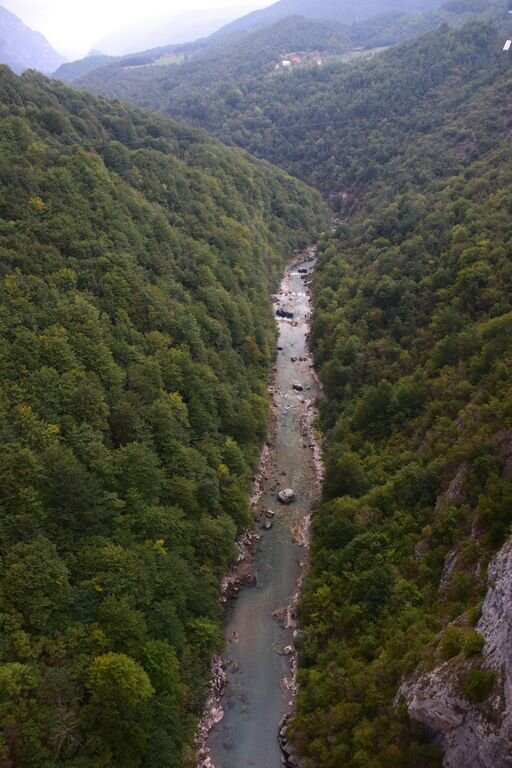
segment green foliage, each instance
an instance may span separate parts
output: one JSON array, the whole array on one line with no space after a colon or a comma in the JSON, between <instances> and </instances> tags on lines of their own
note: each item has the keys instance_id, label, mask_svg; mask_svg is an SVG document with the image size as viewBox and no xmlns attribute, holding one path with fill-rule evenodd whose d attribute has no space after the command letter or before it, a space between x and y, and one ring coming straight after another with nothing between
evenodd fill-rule
<instances>
[{"instance_id":1,"label":"green foliage","mask_svg":"<svg viewBox=\"0 0 512 768\"><path fill-rule=\"evenodd\" d=\"M0 700L5 727L0 761L16 750L27 767L64 764L174 767L186 764L194 720L204 698L207 660L220 643L217 579L232 557L234 536L251 520L246 493L266 420L266 378L274 336L270 305L262 307L286 255L326 221L319 198L289 177L181 126L56 86L31 73L18 81L4 71L0 80L1 417L3 438L0 534L2 538L0 674L8 694ZM510 531L509 435L502 432L511 410L511 175L508 110L509 64L492 25L472 25L456 33L447 28L367 61L278 73L269 67L288 27L284 24L252 63L245 43L227 47L224 59L197 58L177 73L108 69L104 90L184 115L219 135L279 164L330 194L343 215L337 231L321 240L312 331L316 363L325 386L320 423L327 437L325 493L313 520L312 566L301 603L301 687L293 735L306 768L348 766L438 768L441 752L394 702L400 680L425 663L476 652L481 641L468 631L483 595L485 566ZM471 669L462 687L469 701L483 701L495 683L491 671ZM120 733L112 733L112 711L124 721ZM305 46L309 31L299 23L293 28Z\"/></svg>"},{"instance_id":2,"label":"green foliage","mask_svg":"<svg viewBox=\"0 0 512 768\"><path fill-rule=\"evenodd\" d=\"M89 736L89 747L92 753L96 754L100 763L121 764L128 767L140 765L140 756L144 753L149 735L146 730L149 725L146 704L155 692L144 669L131 658L123 654L107 653L94 659L86 678L86 684L90 697L83 711L83 717Z\"/></svg>"},{"instance_id":3,"label":"green foliage","mask_svg":"<svg viewBox=\"0 0 512 768\"><path fill-rule=\"evenodd\" d=\"M501 50L507 22L505 5L500 1L482 6L469 4L416 13L388 14L349 25L292 17L242 36L214 38L180 67L143 66L133 68L118 61L88 73L76 83L106 96L125 99L204 128L228 144L242 147L320 188L334 205L350 211L367 184L379 184L392 165L397 188L407 189L411 179L456 171L459 156L470 155L483 132L482 141L495 130L491 119L484 119L485 131L476 131L462 119L434 145L427 136L434 123L430 110L431 97L442 89L446 110L457 115L460 99L472 96L463 87L469 76L490 83L494 72L505 73L509 65ZM400 222L402 227L413 221L421 208L421 200L405 197L399 204L391 204L373 236L387 237L388 230ZM393 150L406 135L413 135L426 160L420 169L412 169L408 159ZM439 28L440 32L408 44L409 67L401 67L402 50L391 50L372 58L367 51L393 45ZM402 284L388 276L375 294L375 305L398 300ZM459 27L469 20L499 20L499 35L476 25L455 36L447 26ZM298 52L304 63L285 70L275 68L289 52ZM408 134L408 125L414 124L413 134Z\"/></svg>"},{"instance_id":4,"label":"green foliage","mask_svg":"<svg viewBox=\"0 0 512 768\"><path fill-rule=\"evenodd\" d=\"M483 649L485 645L485 638L476 631L471 631L466 634L463 645L464 656L469 657L474 656L480 654Z\"/></svg>"},{"instance_id":5,"label":"green foliage","mask_svg":"<svg viewBox=\"0 0 512 768\"><path fill-rule=\"evenodd\" d=\"M510 341L512 225L510 215L512 181L505 93L509 76L494 29L475 25L455 33L447 29L378 57L325 75L326 93L316 92L316 110L324 104L328 126L313 148L314 131L304 133L300 159L288 167L326 187L345 191L340 203L344 220L334 234L322 238L314 286L313 346L326 397L321 404L321 426L326 436L326 477L322 502L313 519L312 565L301 602L300 692L293 736L306 768L321 766L440 766L443 758L427 734L393 703L401 681L421 667L429 669L455 656L454 669L481 653L484 639L473 629L486 588L486 569L490 559L510 533L510 419L512 348ZM491 671L472 669L460 683L471 702L483 702L495 682Z\"/></svg>"},{"instance_id":6,"label":"green foliage","mask_svg":"<svg viewBox=\"0 0 512 768\"><path fill-rule=\"evenodd\" d=\"M460 628L452 626L449 626L443 633L441 640L441 654L443 659L446 660L458 655L462 649L464 638L463 634Z\"/></svg>"},{"instance_id":7,"label":"green foliage","mask_svg":"<svg viewBox=\"0 0 512 768\"><path fill-rule=\"evenodd\" d=\"M233 560L235 536L250 522L248 494L267 419L267 377L276 336L269 297L284 260L326 222L326 210L318 194L264 163L224 148L200 133L134 109L73 91L31 72L18 79L4 67L0 71L0 429L2 437L0 507L0 764L35 768L59 766L145 768L182 768L189 760L195 725L205 696L210 656L221 645L218 578Z\"/></svg>"},{"instance_id":8,"label":"green foliage","mask_svg":"<svg viewBox=\"0 0 512 768\"><path fill-rule=\"evenodd\" d=\"M480 703L486 700L493 689L496 679L496 674L494 671L475 668L468 671L465 676L463 687L464 696L472 703Z\"/></svg>"}]
</instances>

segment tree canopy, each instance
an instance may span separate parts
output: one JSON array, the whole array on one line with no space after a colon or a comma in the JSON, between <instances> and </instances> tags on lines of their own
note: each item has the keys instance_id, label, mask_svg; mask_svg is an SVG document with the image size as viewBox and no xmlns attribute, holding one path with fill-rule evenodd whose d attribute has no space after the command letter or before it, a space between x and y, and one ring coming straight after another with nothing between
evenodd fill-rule
<instances>
[{"instance_id":1,"label":"tree canopy","mask_svg":"<svg viewBox=\"0 0 512 768\"><path fill-rule=\"evenodd\" d=\"M347 113L339 103L339 120L346 142L339 146L340 216L335 234L322 238L314 288L313 346L326 397L321 403L321 426L326 436L326 477L322 501L313 519L313 559L301 606L301 688L293 736L308 768L388 768L442 766L442 752L395 698L402 678L458 655L473 667L454 684L469 702L484 702L495 681L494 673L480 668L483 640L474 630L487 586L486 569L490 559L511 533L510 408L512 246L510 117L506 108L510 74L492 27L471 26L459 32L444 30L346 74L345 88L365 71L365 79L352 95ZM326 160L317 170L328 175L334 169Z\"/></svg>"},{"instance_id":2,"label":"tree canopy","mask_svg":"<svg viewBox=\"0 0 512 768\"><path fill-rule=\"evenodd\" d=\"M210 658L220 643L218 591L219 578L233 559L235 536L248 525L250 480L266 428L268 369L276 342L270 295L284 260L326 223L326 209L316 192L239 150L228 150L199 132L144 112L68 89L31 71L18 79L4 67L0 71L0 429L2 434L0 508L0 762L4 767L182 767L191 760L190 746L205 694Z\"/></svg>"}]
</instances>

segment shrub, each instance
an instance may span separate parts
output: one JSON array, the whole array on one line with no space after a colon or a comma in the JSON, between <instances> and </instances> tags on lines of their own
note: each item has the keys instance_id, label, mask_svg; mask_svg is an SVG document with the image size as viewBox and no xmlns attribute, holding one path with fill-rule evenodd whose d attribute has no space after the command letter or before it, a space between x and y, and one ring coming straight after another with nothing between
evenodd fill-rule
<instances>
[{"instance_id":1,"label":"shrub","mask_svg":"<svg viewBox=\"0 0 512 768\"><path fill-rule=\"evenodd\" d=\"M463 646L463 651L465 656L468 657L480 654L485 644L485 638L477 632L472 630L465 636Z\"/></svg>"},{"instance_id":2,"label":"shrub","mask_svg":"<svg viewBox=\"0 0 512 768\"><path fill-rule=\"evenodd\" d=\"M466 699L473 703L479 703L484 701L489 695L496 681L496 674L493 670L475 669L471 669L466 673L463 685L463 692Z\"/></svg>"},{"instance_id":3,"label":"shrub","mask_svg":"<svg viewBox=\"0 0 512 768\"><path fill-rule=\"evenodd\" d=\"M441 652L443 660L447 660L459 654L462 648L462 631L457 627L450 626L445 630L441 639Z\"/></svg>"}]
</instances>

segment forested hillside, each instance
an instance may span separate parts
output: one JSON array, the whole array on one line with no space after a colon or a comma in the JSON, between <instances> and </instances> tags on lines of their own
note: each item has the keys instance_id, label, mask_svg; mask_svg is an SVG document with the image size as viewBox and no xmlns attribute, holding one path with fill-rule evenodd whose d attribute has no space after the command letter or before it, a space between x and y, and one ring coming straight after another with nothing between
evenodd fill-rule
<instances>
[{"instance_id":1,"label":"forested hillside","mask_svg":"<svg viewBox=\"0 0 512 768\"><path fill-rule=\"evenodd\" d=\"M326 223L320 197L290 177L188 127L51 83L31 73L20 79L1 71L0 241L3 378L0 401L4 436L0 564L1 758L6 766L157 768L186 766L209 658L219 644L217 584L232 556L234 536L250 522L247 493L267 414L266 380L276 334L267 297L284 257ZM488 696L502 685L502 675L484 667L483 637L476 631L490 560L512 532L512 451L510 371L512 366L511 55L501 49L511 29L504 4L450 0L425 23L458 25L470 16L493 15L500 24L472 23L456 31L447 26L363 61L331 61L276 70L281 55L298 50L340 57L353 47L357 28L371 46L384 43L379 23L356 27L292 18L174 66L156 67L153 59L118 62L83 79L81 83L195 121L225 141L245 147L319 187L337 211L336 233L322 236L314 286L313 349L325 392L318 423L325 437L326 484L313 520L312 562L300 609L300 696L292 736L307 768L440 768L441 743L411 720L398 688L411 674L453 661L450 684L466 706L493 713ZM393 17L395 41L406 34L406 20Z\"/></svg>"},{"instance_id":2,"label":"forested hillside","mask_svg":"<svg viewBox=\"0 0 512 768\"><path fill-rule=\"evenodd\" d=\"M96 70L77 80L77 85L112 98L121 98L201 126L228 144L241 146L328 191L344 185L346 176L352 176L354 166L362 175L367 157L364 138L373 130L380 142L380 130L376 123L391 99L396 108L392 125L408 110L424 100L431 89L463 73L453 70L454 65L463 66L466 57L470 71L487 67L487 52L475 55L470 39L468 50L459 44L456 52L445 46L443 36L426 46L414 40L410 43L412 71L407 72L400 67L402 52L391 50L377 60L348 65L343 60L380 46L388 46L445 24L456 28L471 19L493 18L507 24L505 3L489 3L485 0L461 0L447 3L440 9L430 13L377 18L350 26L295 17L200 53L180 66L145 66L126 68L121 61ZM286 69L276 67L290 52L297 52L302 62ZM496 57L503 44L497 40Z\"/></svg>"},{"instance_id":3,"label":"forested hillside","mask_svg":"<svg viewBox=\"0 0 512 768\"><path fill-rule=\"evenodd\" d=\"M285 52L295 50L333 54L347 53L355 44L347 26L332 21L314 21L295 16L278 23L267 29L253 32L248 35L238 34L231 37L228 42L212 38L181 46L170 46L116 59L109 57L88 59L63 65L54 75L58 78L107 96L118 97L166 113L168 109L169 92L180 91L185 87L206 97L213 83L220 87L224 97L229 98L227 89L238 85L241 80L266 76L273 71ZM162 57L170 54L183 55L184 61L178 66L171 58L169 66L161 66Z\"/></svg>"},{"instance_id":4,"label":"forested hillside","mask_svg":"<svg viewBox=\"0 0 512 768\"><path fill-rule=\"evenodd\" d=\"M94 53L80 60L71 62L67 62L59 66L53 76L65 83L70 83L79 78L83 77L96 69L106 66L119 60L119 57L108 56L100 53Z\"/></svg>"},{"instance_id":5,"label":"forested hillside","mask_svg":"<svg viewBox=\"0 0 512 768\"><path fill-rule=\"evenodd\" d=\"M321 40L319 50L330 50L326 44L330 39L336 41L332 53L341 49L335 33L343 28L343 49L361 46L389 45L411 37L452 19L454 13L480 13L488 4L488 0L456 0L448 2L454 8L446 13L436 10L441 4L440 0L390 0L385 3L368 0L356 4L329 0L285 0L259 11L244 16L207 37L179 45L169 44L147 50L121 57L105 56L90 56L80 61L67 63L54 74L62 80L71 82L93 71L110 65L109 69L95 74L88 87L100 91L103 86L123 88L116 93L135 102L140 98L137 89L138 77L149 73L128 72L136 59L138 67L161 63L161 57L174 53L194 57L204 51L213 53L202 64L204 85L213 85L220 74L224 85L250 72L254 75L261 72L262 63L274 62L280 53L302 44L305 50L311 50L315 38L324 25L317 26L320 21L328 22L332 32ZM173 71L157 71L151 73L155 79L152 92L161 87L165 93L175 87ZM299 40L294 28L298 17L309 26L311 40L303 28ZM188 80L195 81L196 66L189 71L187 67L178 81ZM276 26L276 30L285 30L289 24L289 40L270 28L268 38L263 30ZM267 49L271 43L273 47L263 62L260 47ZM153 106L160 111L167 111L155 98ZM127 87L130 82L134 90L131 94ZM216 67L214 72L208 72L212 64ZM169 42L174 38L169 30Z\"/></svg>"},{"instance_id":6,"label":"forested hillside","mask_svg":"<svg viewBox=\"0 0 512 768\"><path fill-rule=\"evenodd\" d=\"M295 741L304 758L304 768L431 768L442 764L441 742L412 722L397 693L402 679L452 659L448 689L476 711L485 713L489 694L500 691L505 670L482 668L484 639L475 629L486 590L488 561L509 537L512 523L511 441L512 291L511 247L512 120L509 109L510 59L501 51L500 36L489 26L471 26L456 34L445 30L345 73L333 97L326 142L337 149L335 160L319 141L316 163L322 179L335 167L334 187L344 192L345 217L334 236L324 238L315 281L314 350L327 398L322 402L321 424L327 438L324 498L313 520L312 569L303 594L299 710L293 729ZM310 176L314 162L306 151L302 159ZM308 137L304 146L313 152L314 140ZM322 119L321 97L317 102L317 115Z\"/></svg>"},{"instance_id":7,"label":"forested hillside","mask_svg":"<svg viewBox=\"0 0 512 768\"><path fill-rule=\"evenodd\" d=\"M2 436L0 506L0 763L7 768L177 767L189 765L196 718L203 703L209 659L220 643L218 581L233 557L235 535L249 524L248 490L259 446L266 430L268 368L276 335L268 296L285 258L325 224L325 209L318 195L284 174L181 125L69 89L32 72L17 79L6 67L0 69L0 351L1 361L0 420Z\"/></svg>"}]
</instances>

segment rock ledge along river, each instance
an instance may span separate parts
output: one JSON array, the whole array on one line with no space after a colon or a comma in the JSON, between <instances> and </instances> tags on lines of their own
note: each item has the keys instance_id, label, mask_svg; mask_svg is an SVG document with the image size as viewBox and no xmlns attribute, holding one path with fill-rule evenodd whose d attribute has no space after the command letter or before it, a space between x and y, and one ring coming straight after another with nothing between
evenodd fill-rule
<instances>
[{"instance_id":1,"label":"rock ledge along river","mask_svg":"<svg viewBox=\"0 0 512 768\"><path fill-rule=\"evenodd\" d=\"M253 503L258 534L247 535L242 543L239 570L244 568L243 554L249 562L249 576L246 563L240 581L250 582L252 586L240 588L227 576L224 593L236 595L227 601L224 629L226 644L224 656L212 664L218 687L208 704L200 731L199 765L203 768L280 768L284 761L278 737L280 722L294 710L296 693L295 606L308 555L310 512L319 492L322 476L320 450L313 431L314 403L320 393L308 347L310 303L309 283L316 256L315 249L310 249L295 259L287 269L274 305L279 328L278 355L271 384L272 406L269 435L255 484ZM294 489L295 501L289 505L280 504L277 493L286 488Z\"/></svg>"}]
</instances>

